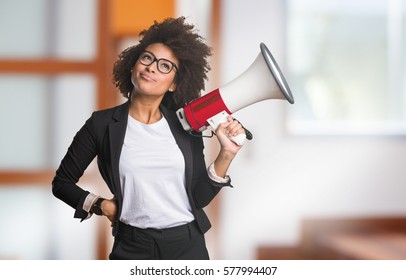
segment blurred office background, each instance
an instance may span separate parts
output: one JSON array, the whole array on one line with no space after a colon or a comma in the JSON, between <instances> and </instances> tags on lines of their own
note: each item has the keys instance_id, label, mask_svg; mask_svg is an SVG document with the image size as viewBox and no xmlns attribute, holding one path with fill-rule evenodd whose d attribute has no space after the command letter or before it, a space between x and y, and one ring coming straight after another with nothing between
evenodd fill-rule
<instances>
[{"instance_id":1,"label":"blurred office background","mask_svg":"<svg viewBox=\"0 0 406 280\"><path fill-rule=\"evenodd\" d=\"M273 54L288 81L296 102L292 105L282 100L267 100L240 110L235 115L254 135L234 161L230 171L235 188L223 190L207 210L214 225L207 235L209 250L213 259L318 258L406 259L406 8L406 0L149 0L0 0L0 259L106 259L111 245L110 227L104 219L96 217L81 223L73 217L73 210L51 195L51 182L55 171L74 135L94 110L110 107L124 102L111 83L111 70L117 54L126 47L136 43L138 34L155 20L183 15L197 27L213 48L212 66L207 91L226 84L244 72L258 55L260 42L264 42ZM93 163L79 184L85 189L110 197ZM207 140L207 158L210 162L217 148L215 141ZM241 94L256 94L252 92L236 92L236 98Z\"/></svg>"}]
</instances>

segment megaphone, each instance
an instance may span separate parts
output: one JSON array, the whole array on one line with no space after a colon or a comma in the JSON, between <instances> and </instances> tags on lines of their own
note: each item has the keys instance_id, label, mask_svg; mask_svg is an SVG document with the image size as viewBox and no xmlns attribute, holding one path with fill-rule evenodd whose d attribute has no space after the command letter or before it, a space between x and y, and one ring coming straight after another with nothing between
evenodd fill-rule
<instances>
[{"instance_id":1,"label":"megaphone","mask_svg":"<svg viewBox=\"0 0 406 280\"><path fill-rule=\"evenodd\" d=\"M241 109L258 102L269 99L279 99L286 100L293 105L294 99L287 82L274 58L264 43L260 43L260 53L248 69L235 79L227 84L208 93L194 100L177 110L177 115L180 122L185 130L190 132L194 131L199 132L205 130L209 126L215 131L219 124L227 121L227 117ZM231 139L241 146L245 140L245 134L241 134Z\"/></svg>"}]
</instances>

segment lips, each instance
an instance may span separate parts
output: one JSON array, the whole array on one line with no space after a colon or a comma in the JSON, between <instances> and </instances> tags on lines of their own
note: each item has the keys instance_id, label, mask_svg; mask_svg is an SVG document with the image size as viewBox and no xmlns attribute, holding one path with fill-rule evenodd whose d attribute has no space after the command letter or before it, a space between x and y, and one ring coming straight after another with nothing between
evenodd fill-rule
<instances>
[{"instance_id":1,"label":"lips","mask_svg":"<svg viewBox=\"0 0 406 280\"><path fill-rule=\"evenodd\" d=\"M150 81L155 81L155 79L151 76L148 74L144 73L140 73L140 77L145 80Z\"/></svg>"}]
</instances>

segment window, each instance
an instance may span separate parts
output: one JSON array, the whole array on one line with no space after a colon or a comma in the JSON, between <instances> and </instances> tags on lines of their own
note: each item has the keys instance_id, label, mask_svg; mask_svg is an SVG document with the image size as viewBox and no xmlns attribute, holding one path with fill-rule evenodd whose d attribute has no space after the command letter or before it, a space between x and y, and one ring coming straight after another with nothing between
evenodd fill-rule
<instances>
[{"instance_id":1,"label":"window","mask_svg":"<svg viewBox=\"0 0 406 280\"><path fill-rule=\"evenodd\" d=\"M406 1L402 0L383 1L379 0L336 0L332 1L310 0L289 0L287 7L287 59L289 84L296 101L295 105L289 108L288 130L294 134L403 134L406 130L406 42Z\"/></svg>"},{"instance_id":2,"label":"window","mask_svg":"<svg viewBox=\"0 0 406 280\"><path fill-rule=\"evenodd\" d=\"M84 1L78 0L1 0L0 6L0 125L2 132L0 139L0 201L3 211L0 218L4 221L0 238L0 259L95 259L98 253L97 241L94 237L97 230L97 221L91 221L78 230L79 222L67 218L72 216L72 209L53 197L51 191L51 181L57 167L75 133L100 103L99 84L107 79L97 60L100 49L97 41L99 1L93 0ZM70 240L81 240L74 247L63 240L68 236ZM61 221L60 216L66 217ZM79 246L82 250L76 250Z\"/></svg>"}]
</instances>

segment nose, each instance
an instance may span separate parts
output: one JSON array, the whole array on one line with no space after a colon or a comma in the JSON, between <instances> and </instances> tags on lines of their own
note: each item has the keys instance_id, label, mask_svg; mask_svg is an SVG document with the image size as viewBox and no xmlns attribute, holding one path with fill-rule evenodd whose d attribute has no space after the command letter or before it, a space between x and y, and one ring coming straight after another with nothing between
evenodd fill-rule
<instances>
[{"instance_id":1,"label":"nose","mask_svg":"<svg viewBox=\"0 0 406 280\"><path fill-rule=\"evenodd\" d=\"M148 72L154 72L152 73L156 72L157 68L156 70L156 66L154 66L155 63L150 64L152 65L146 66L145 66Z\"/></svg>"},{"instance_id":2,"label":"nose","mask_svg":"<svg viewBox=\"0 0 406 280\"><path fill-rule=\"evenodd\" d=\"M148 70L153 72L158 71L158 60L155 58L153 62L150 65L146 66Z\"/></svg>"}]
</instances>

